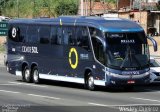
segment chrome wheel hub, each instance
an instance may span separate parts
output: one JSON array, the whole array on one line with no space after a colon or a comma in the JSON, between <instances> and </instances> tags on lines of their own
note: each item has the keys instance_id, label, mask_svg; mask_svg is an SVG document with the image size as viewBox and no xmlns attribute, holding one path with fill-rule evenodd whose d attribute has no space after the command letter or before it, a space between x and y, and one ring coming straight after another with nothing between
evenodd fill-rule
<instances>
[{"instance_id":1,"label":"chrome wheel hub","mask_svg":"<svg viewBox=\"0 0 160 112\"><path fill-rule=\"evenodd\" d=\"M94 81L93 77L89 77L88 82L89 87L93 87L94 83Z\"/></svg>"},{"instance_id":2,"label":"chrome wheel hub","mask_svg":"<svg viewBox=\"0 0 160 112\"><path fill-rule=\"evenodd\" d=\"M30 75L30 73L29 69L26 69L25 74L25 79L29 79Z\"/></svg>"},{"instance_id":3,"label":"chrome wheel hub","mask_svg":"<svg viewBox=\"0 0 160 112\"><path fill-rule=\"evenodd\" d=\"M38 72L39 71L35 70L33 75L34 81L38 81Z\"/></svg>"}]
</instances>

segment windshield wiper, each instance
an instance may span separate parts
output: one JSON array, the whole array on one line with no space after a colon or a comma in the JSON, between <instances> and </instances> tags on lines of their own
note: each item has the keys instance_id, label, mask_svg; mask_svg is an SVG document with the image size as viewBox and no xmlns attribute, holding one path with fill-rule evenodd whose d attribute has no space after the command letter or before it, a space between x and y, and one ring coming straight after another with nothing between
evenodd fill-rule
<instances>
[{"instance_id":1,"label":"windshield wiper","mask_svg":"<svg viewBox=\"0 0 160 112\"><path fill-rule=\"evenodd\" d=\"M126 61L127 59L128 61L129 53L129 46L127 49L127 52L125 56L124 60L121 65L120 68L123 68L124 64Z\"/></svg>"},{"instance_id":2,"label":"windshield wiper","mask_svg":"<svg viewBox=\"0 0 160 112\"><path fill-rule=\"evenodd\" d=\"M127 52L125 58L120 67L121 68L123 68L126 61L129 60L130 61L129 65L130 63L130 67L131 65L134 59L135 61L138 65L138 66L142 67L142 66L139 62L135 56L135 55L132 54L130 46L128 44Z\"/></svg>"}]
</instances>

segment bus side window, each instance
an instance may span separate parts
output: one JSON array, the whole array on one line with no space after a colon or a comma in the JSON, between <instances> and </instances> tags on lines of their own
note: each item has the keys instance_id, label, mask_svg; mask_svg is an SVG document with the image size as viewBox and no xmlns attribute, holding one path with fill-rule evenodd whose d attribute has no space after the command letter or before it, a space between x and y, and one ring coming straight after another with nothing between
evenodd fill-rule
<instances>
[{"instance_id":1,"label":"bus side window","mask_svg":"<svg viewBox=\"0 0 160 112\"><path fill-rule=\"evenodd\" d=\"M68 45L69 43L69 28L67 27L63 27L63 33L64 45Z\"/></svg>"},{"instance_id":2,"label":"bus side window","mask_svg":"<svg viewBox=\"0 0 160 112\"><path fill-rule=\"evenodd\" d=\"M37 26L33 25L31 25L28 27L27 36L27 40L28 38L27 42L30 43L39 43L38 32L37 28L38 30Z\"/></svg>"},{"instance_id":3,"label":"bus side window","mask_svg":"<svg viewBox=\"0 0 160 112\"><path fill-rule=\"evenodd\" d=\"M56 26L52 26L51 29L51 44L57 44L57 27Z\"/></svg>"},{"instance_id":4,"label":"bus side window","mask_svg":"<svg viewBox=\"0 0 160 112\"><path fill-rule=\"evenodd\" d=\"M71 27L67 26L69 27L64 27L63 32L64 43L65 45L69 45L74 46L76 42L75 43L76 40L74 36L74 27Z\"/></svg>"},{"instance_id":5,"label":"bus side window","mask_svg":"<svg viewBox=\"0 0 160 112\"><path fill-rule=\"evenodd\" d=\"M42 44L46 44L50 43L50 26L40 26L39 33L40 43Z\"/></svg>"},{"instance_id":6,"label":"bus side window","mask_svg":"<svg viewBox=\"0 0 160 112\"><path fill-rule=\"evenodd\" d=\"M20 26L20 30L19 41L25 43L26 41L26 34L27 26L25 25L20 25L19 28Z\"/></svg>"},{"instance_id":7,"label":"bus side window","mask_svg":"<svg viewBox=\"0 0 160 112\"><path fill-rule=\"evenodd\" d=\"M86 27L77 27L76 30L77 43L77 47L78 46L85 48L83 49L90 50L90 48L89 44L90 46L89 42L89 38L88 31Z\"/></svg>"},{"instance_id":8,"label":"bus side window","mask_svg":"<svg viewBox=\"0 0 160 112\"><path fill-rule=\"evenodd\" d=\"M59 45L63 44L62 43L62 28L60 27L58 27L57 32L57 39L55 40L57 40L56 44Z\"/></svg>"}]
</instances>

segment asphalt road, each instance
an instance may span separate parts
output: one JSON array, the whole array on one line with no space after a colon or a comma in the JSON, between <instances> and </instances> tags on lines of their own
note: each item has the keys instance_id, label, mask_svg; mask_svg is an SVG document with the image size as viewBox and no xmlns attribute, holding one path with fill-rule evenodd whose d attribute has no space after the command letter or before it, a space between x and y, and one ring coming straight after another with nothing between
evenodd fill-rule
<instances>
[{"instance_id":1,"label":"asphalt road","mask_svg":"<svg viewBox=\"0 0 160 112\"><path fill-rule=\"evenodd\" d=\"M120 111L127 112L138 112L137 110L144 112L148 112L145 110L149 110L149 112L160 112L160 83L157 83L146 86L137 87L132 91L125 91L121 88L112 89L106 88L101 87L95 91L85 90L82 85L71 83L66 83L50 81L43 81L42 84L36 85L31 83L27 83L21 82L21 78L7 73L4 67L0 67L0 111L5 112L122 112Z\"/></svg>"}]
</instances>

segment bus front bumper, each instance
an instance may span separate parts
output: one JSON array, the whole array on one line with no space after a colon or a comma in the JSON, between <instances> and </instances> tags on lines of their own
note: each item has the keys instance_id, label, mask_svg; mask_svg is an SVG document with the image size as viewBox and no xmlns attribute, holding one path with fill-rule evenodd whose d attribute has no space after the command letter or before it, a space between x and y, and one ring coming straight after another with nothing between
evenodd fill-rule
<instances>
[{"instance_id":1,"label":"bus front bumper","mask_svg":"<svg viewBox=\"0 0 160 112\"><path fill-rule=\"evenodd\" d=\"M106 86L120 86L135 85L145 85L150 83L150 73L148 72L144 72L146 73L135 75L124 75L114 74L112 73L107 77L106 82Z\"/></svg>"}]
</instances>

